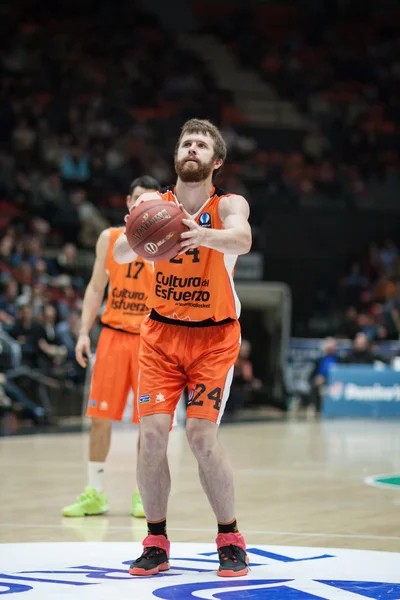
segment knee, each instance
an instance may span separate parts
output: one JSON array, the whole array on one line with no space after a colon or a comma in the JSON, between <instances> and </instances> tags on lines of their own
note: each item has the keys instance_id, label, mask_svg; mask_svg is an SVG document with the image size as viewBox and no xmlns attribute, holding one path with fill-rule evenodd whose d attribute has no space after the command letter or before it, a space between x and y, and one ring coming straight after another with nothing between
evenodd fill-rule
<instances>
[{"instance_id":1,"label":"knee","mask_svg":"<svg viewBox=\"0 0 400 600\"><path fill-rule=\"evenodd\" d=\"M193 422L194 420L189 418L186 429L186 433L189 445L195 456L200 460L206 460L213 452L217 443L216 434L216 428L215 424L210 422L199 420L199 422Z\"/></svg>"},{"instance_id":2,"label":"knee","mask_svg":"<svg viewBox=\"0 0 400 600\"><path fill-rule=\"evenodd\" d=\"M140 453L142 453L154 456L163 454L167 451L169 428L165 428L165 425L156 421L147 420L152 418L146 417L147 422L142 422L146 419L142 419L140 427Z\"/></svg>"},{"instance_id":3,"label":"knee","mask_svg":"<svg viewBox=\"0 0 400 600\"><path fill-rule=\"evenodd\" d=\"M111 422L109 419L93 418L92 419L91 426L92 430L99 431L106 431L110 429L111 427Z\"/></svg>"}]
</instances>

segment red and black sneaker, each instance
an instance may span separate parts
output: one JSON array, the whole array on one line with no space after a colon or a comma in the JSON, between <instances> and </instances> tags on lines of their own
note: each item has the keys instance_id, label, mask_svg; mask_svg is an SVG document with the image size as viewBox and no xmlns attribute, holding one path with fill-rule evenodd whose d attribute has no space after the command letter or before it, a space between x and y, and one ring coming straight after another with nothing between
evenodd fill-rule
<instances>
[{"instance_id":1,"label":"red and black sneaker","mask_svg":"<svg viewBox=\"0 0 400 600\"><path fill-rule=\"evenodd\" d=\"M149 535L144 539L143 544L144 550L141 556L130 565L129 572L131 575L146 576L150 576L169 569L169 563L170 541L163 535Z\"/></svg>"},{"instance_id":2,"label":"red and black sneaker","mask_svg":"<svg viewBox=\"0 0 400 600\"><path fill-rule=\"evenodd\" d=\"M217 575L223 577L237 577L247 575L249 570L248 566L249 560L247 555L245 542L243 536L239 533L224 533L222 534L218 534L216 540L220 564Z\"/></svg>"}]
</instances>

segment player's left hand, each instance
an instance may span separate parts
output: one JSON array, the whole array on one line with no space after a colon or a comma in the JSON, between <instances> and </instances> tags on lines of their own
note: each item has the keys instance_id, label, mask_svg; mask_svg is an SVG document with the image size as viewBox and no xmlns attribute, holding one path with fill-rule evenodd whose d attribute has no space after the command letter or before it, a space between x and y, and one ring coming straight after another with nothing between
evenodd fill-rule
<instances>
[{"instance_id":1,"label":"player's left hand","mask_svg":"<svg viewBox=\"0 0 400 600\"><path fill-rule=\"evenodd\" d=\"M190 248L196 248L202 245L204 245L207 233L207 231L198 224L187 212L181 204L181 207L186 217L182 221L183 223L189 230L181 234L181 243L182 253L186 252Z\"/></svg>"}]
</instances>

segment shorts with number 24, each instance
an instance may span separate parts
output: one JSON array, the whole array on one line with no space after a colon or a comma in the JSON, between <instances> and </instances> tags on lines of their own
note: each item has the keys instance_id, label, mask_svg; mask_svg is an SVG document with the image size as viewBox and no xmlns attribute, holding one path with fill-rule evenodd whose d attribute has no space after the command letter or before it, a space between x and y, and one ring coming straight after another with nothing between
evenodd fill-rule
<instances>
[{"instance_id":1,"label":"shorts with number 24","mask_svg":"<svg viewBox=\"0 0 400 600\"><path fill-rule=\"evenodd\" d=\"M140 418L153 414L173 414L184 389L188 388L187 418L201 418L220 423L229 395L234 365L238 356L240 345L240 324L236 321L204 327L191 327L155 321L148 316L141 325L141 341L139 357L139 391L137 397Z\"/></svg>"}]
</instances>

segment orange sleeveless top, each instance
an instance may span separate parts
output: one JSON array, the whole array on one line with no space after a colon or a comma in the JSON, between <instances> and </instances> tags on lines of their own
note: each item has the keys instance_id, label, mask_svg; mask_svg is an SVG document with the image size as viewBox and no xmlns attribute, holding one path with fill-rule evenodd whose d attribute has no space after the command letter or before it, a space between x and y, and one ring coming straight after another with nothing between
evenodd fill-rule
<instances>
[{"instance_id":1,"label":"orange sleeveless top","mask_svg":"<svg viewBox=\"0 0 400 600\"><path fill-rule=\"evenodd\" d=\"M116 241L125 228L110 228L110 238L106 262L106 269L109 275L109 284L107 301L105 310L101 318L102 323L110 327L139 335L141 322L149 312L147 297L153 274L153 264L145 261L139 257L131 263L120 265L113 259L113 249Z\"/></svg>"},{"instance_id":2,"label":"orange sleeveless top","mask_svg":"<svg viewBox=\"0 0 400 600\"><path fill-rule=\"evenodd\" d=\"M237 259L237 255L227 255L215 250L204 247L199 247L173 259L154 263L154 272L147 304L159 314L170 319L193 321L200 321L208 319L219 321L229 318L238 319L240 312L240 303L234 288L233 277L233 270ZM196 214L192 216L200 226L217 229L224 229L218 211L219 202L223 196L229 195L213 187L210 197ZM170 202L178 203L173 188L169 188L166 192L160 193L163 199Z\"/></svg>"}]
</instances>

